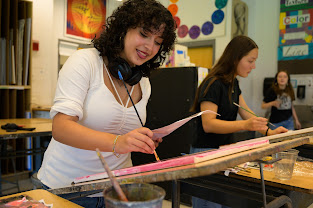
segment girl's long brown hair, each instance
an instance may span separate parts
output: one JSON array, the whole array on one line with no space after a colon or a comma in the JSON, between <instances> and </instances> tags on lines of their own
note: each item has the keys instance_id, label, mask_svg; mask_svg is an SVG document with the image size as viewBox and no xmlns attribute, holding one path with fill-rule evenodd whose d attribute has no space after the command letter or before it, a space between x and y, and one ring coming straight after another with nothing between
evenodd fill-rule
<instances>
[{"instance_id":1,"label":"girl's long brown hair","mask_svg":"<svg viewBox=\"0 0 313 208\"><path fill-rule=\"evenodd\" d=\"M291 98L293 100L295 100L295 96L294 91L292 85L290 81L290 74L285 70L280 70L276 73L274 82L272 83L272 87L274 91L277 95L282 95L284 93L288 94ZM281 72L285 72L287 74L288 78L287 86L283 90L279 88L279 86L277 80L278 74Z\"/></svg>"},{"instance_id":2,"label":"girl's long brown hair","mask_svg":"<svg viewBox=\"0 0 313 208\"><path fill-rule=\"evenodd\" d=\"M214 65L207 76L202 82L197 90L194 102L192 108L191 106L191 111L196 111L197 109L200 90L203 88L205 83L207 83L207 80L211 79L205 89L204 93L207 93L209 89L213 82L219 79L223 82L232 86L229 90L228 94L230 99L232 90L234 84L235 76L238 64L242 58L248 54L252 50L258 47L256 43L250 38L246 36L240 35L232 39L226 47L222 55L218 61L216 65Z\"/></svg>"}]
</instances>

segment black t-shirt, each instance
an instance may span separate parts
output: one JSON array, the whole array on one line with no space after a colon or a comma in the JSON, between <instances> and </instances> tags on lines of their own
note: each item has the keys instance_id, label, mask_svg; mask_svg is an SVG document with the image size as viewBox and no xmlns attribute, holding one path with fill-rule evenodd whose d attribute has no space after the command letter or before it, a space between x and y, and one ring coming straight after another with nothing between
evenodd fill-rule
<instances>
[{"instance_id":1,"label":"black t-shirt","mask_svg":"<svg viewBox=\"0 0 313 208\"><path fill-rule=\"evenodd\" d=\"M272 87L267 91L266 95L263 100L266 103L271 102L277 99L281 101L281 104L279 108L272 106L271 111L271 113L269 121L273 123L276 123L284 121L288 119L292 116L292 101L290 96L284 93L281 95L277 95Z\"/></svg>"},{"instance_id":2,"label":"black t-shirt","mask_svg":"<svg viewBox=\"0 0 313 208\"><path fill-rule=\"evenodd\" d=\"M200 103L204 101L209 101L217 105L219 110L216 112L222 116L217 116L217 119L228 121L232 121L236 120L238 111L238 107L233 104L232 102L239 103L239 96L241 93L237 79L235 79L233 91L231 97L231 103L229 97L229 89L231 85L226 84L219 80L214 81L206 94L204 92L206 87L210 80L207 81L203 86L199 94L197 111L201 112L200 111ZM205 133L203 129L202 124L201 117L197 117L197 127L198 133L197 137L193 142L192 146L198 148L218 148L219 146L232 143L232 134L225 134Z\"/></svg>"}]
</instances>

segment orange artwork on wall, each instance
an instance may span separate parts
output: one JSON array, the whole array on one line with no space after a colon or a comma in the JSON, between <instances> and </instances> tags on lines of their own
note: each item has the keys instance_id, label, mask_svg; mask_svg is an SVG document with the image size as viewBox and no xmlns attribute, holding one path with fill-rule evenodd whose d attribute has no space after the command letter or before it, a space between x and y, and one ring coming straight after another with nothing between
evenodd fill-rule
<instances>
[{"instance_id":1,"label":"orange artwork on wall","mask_svg":"<svg viewBox=\"0 0 313 208\"><path fill-rule=\"evenodd\" d=\"M65 30L66 36L71 36L77 38L88 39L92 39L96 36L99 37L105 23L106 17L106 0L67 0L66 22L66 26Z\"/></svg>"},{"instance_id":2,"label":"orange artwork on wall","mask_svg":"<svg viewBox=\"0 0 313 208\"><path fill-rule=\"evenodd\" d=\"M168 6L168 10L171 12L172 16L175 16L177 14L178 10L178 8L176 4L172 4Z\"/></svg>"}]
</instances>

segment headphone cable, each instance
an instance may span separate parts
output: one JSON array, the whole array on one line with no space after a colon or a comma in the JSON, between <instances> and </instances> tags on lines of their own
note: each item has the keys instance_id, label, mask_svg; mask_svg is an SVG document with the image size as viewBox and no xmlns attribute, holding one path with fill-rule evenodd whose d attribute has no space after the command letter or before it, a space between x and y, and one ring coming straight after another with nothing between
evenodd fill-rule
<instances>
[{"instance_id":1,"label":"headphone cable","mask_svg":"<svg viewBox=\"0 0 313 208\"><path fill-rule=\"evenodd\" d=\"M121 74L119 70L118 71L119 79L122 80L123 83L128 95L135 110L138 118L139 118L141 124L143 127L143 123L136 108L129 92L127 87Z\"/></svg>"},{"instance_id":2,"label":"headphone cable","mask_svg":"<svg viewBox=\"0 0 313 208\"><path fill-rule=\"evenodd\" d=\"M123 83L129 97L134 108L138 118L139 118L140 124L141 122L142 127L144 126L142 121L137 110L133 101L126 85L120 71L118 70L119 79L122 80ZM161 161L160 160L155 150L154 149L154 154L157 161Z\"/></svg>"}]
</instances>

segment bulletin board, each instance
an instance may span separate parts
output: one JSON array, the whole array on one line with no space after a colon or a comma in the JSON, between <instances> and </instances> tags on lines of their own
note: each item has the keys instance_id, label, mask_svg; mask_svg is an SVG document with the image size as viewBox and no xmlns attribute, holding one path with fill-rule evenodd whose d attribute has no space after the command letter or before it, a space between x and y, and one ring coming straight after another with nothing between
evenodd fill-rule
<instances>
[{"instance_id":1,"label":"bulletin board","mask_svg":"<svg viewBox=\"0 0 313 208\"><path fill-rule=\"evenodd\" d=\"M309 59L313 59L313 0L294 1L288 0L280 0L280 5L279 37L278 57L278 61L298 60Z\"/></svg>"},{"instance_id":2,"label":"bulletin board","mask_svg":"<svg viewBox=\"0 0 313 208\"><path fill-rule=\"evenodd\" d=\"M195 1L187 0L169 0L169 4L168 8L171 13L176 21L177 25L177 34L178 42L185 42L198 41L212 39L216 37L225 35L226 13L226 6L229 0L199 0Z\"/></svg>"},{"instance_id":3,"label":"bulletin board","mask_svg":"<svg viewBox=\"0 0 313 208\"><path fill-rule=\"evenodd\" d=\"M105 23L106 17L106 0L65 0L65 9L66 13L65 18L65 36L73 38L85 40L89 40L93 39L95 35L98 37L102 30Z\"/></svg>"}]
</instances>

